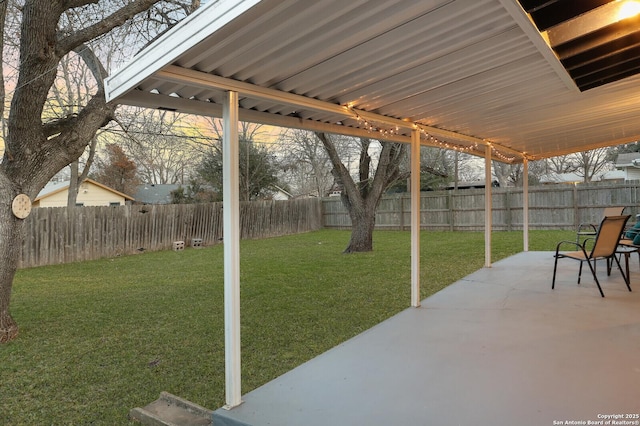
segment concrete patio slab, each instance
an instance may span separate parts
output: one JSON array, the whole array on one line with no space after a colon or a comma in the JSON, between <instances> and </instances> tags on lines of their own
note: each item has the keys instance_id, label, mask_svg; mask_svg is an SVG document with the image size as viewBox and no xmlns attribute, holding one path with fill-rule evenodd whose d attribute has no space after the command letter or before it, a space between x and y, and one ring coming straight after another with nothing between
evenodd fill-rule
<instances>
[{"instance_id":1,"label":"concrete patio slab","mask_svg":"<svg viewBox=\"0 0 640 426\"><path fill-rule=\"evenodd\" d=\"M603 263L598 273L606 298L601 297L590 275L584 275L582 285L576 285L578 262L561 262L555 290L551 290L553 255L549 252L528 252L518 254L472 274L423 301L422 307L408 309L244 396L244 403L230 411L219 409L212 414L216 426L249 425L452 425L530 425L583 424L611 420L610 415L629 416L617 419L638 425L640 409L640 284L633 293L628 291L618 270L608 277ZM631 267L631 288L640 278L637 267Z\"/></svg>"}]
</instances>

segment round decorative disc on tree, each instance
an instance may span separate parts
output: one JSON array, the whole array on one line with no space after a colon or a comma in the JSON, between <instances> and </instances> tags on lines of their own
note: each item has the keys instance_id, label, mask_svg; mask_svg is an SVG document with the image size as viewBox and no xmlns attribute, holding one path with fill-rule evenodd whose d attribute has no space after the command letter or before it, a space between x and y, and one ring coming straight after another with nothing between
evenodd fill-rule
<instances>
[{"instance_id":1,"label":"round decorative disc on tree","mask_svg":"<svg viewBox=\"0 0 640 426\"><path fill-rule=\"evenodd\" d=\"M12 203L12 211L15 216L20 219L26 218L30 213L32 206L31 201L26 194L18 194L14 199Z\"/></svg>"}]
</instances>

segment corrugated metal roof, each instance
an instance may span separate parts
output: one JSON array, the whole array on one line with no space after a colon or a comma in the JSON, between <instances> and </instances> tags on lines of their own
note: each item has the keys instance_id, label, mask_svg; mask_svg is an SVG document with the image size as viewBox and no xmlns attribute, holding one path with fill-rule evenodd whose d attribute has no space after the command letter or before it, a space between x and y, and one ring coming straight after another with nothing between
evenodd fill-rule
<instances>
[{"instance_id":1,"label":"corrugated metal roof","mask_svg":"<svg viewBox=\"0 0 640 426\"><path fill-rule=\"evenodd\" d=\"M425 124L425 132L439 141L424 136L427 144L480 145L473 152L483 153L483 143L490 143L506 156L497 159L510 160L512 151L524 153L531 158L541 158L633 141L640 138L640 78L634 76L581 93L516 0L317 0L312 2L293 0L219 0L207 4L140 54L107 81L108 96L118 102L202 114L219 115L225 89L240 92L241 120L345 133L388 131L384 139L408 141L410 129L402 122Z\"/></svg>"}]
</instances>

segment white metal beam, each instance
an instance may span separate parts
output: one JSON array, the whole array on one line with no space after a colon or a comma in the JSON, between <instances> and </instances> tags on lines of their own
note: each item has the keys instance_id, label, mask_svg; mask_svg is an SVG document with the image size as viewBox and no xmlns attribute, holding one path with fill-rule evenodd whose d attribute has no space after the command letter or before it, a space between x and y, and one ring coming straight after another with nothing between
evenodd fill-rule
<instances>
[{"instance_id":1,"label":"white metal beam","mask_svg":"<svg viewBox=\"0 0 640 426\"><path fill-rule=\"evenodd\" d=\"M340 124L329 123L313 120L306 120L299 117L286 116L253 110L239 108L239 117L240 121L284 127L331 133L349 136L374 138L392 142L411 143L411 136L406 136L402 134L389 133L382 136L375 132L359 127L352 127ZM200 101L161 94L155 94L137 90L133 90L122 96L119 101L124 104L142 107L152 107L178 111L183 113L200 115L212 117L222 117L222 106L211 102ZM477 144L480 150L488 142L478 143L479 139L440 129L435 132L430 132L431 128L421 125L416 125L420 130L446 140L466 141L470 144ZM421 138L420 142L421 146L431 146L443 148L442 144L433 141L429 138ZM365 120L374 120L379 115L351 110ZM520 155L516 151L500 146L498 149L509 154ZM387 124L394 127L398 120L390 118ZM472 155L482 156L480 152L476 150L466 152ZM399 120L407 126L412 126L410 122Z\"/></svg>"},{"instance_id":2,"label":"white metal beam","mask_svg":"<svg viewBox=\"0 0 640 426\"><path fill-rule=\"evenodd\" d=\"M575 83L553 51L546 42L538 31L532 20L522 8L515 0L499 0L502 5L512 17L521 29L522 29L529 39L538 50L567 88L575 93L579 93L579 90Z\"/></svg>"},{"instance_id":3,"label":"white metal beam","mask_svg":"<svg viewBox=\"0 0 640 426\"><path fill-rule=\"evenodd\" d=\"M215 0L201 6L188 18L181 21L161 36L151 45L137 54L135 58L106 79L105 88L107 101L111 101L134 89L142 81L164 66L173 62L182 54L202 42L212 33L228 24L240 15L256 5L261 0Z\"/></svg>"},{"instance_id":4,"label":"white metal beam","mask_svg":"<svg viewBox=\"0 0 640 426\"><path fill-rule=\"evenodd\" d=\"M492 224L492 150L490 146L487 146L485 152L485 267L491 267L491 246Z\"/></svg>"},{"instance_id":5,"label":"white metal beam","mask_svg":"<svg viewBox=\"0 0 640 426\"><path fill-rule=\"evenodd\" d=\"M484 146L489 146L490 142L480 138L413 122L407 119L400 119L352 108L300 95L255 85L247 82L239 81L173 65L169 65L156 72L155 77L167 82L199 88L205 90L209 89L228 90L235 91L245 97L270 101L280 105L284 105L340 115L346 119L363 119L376 124L412 130L417 126L423 131L439 138L456 140L473 145ZM508 147L493 144L494 149L521 157L521 153Z\"/></svg>"},{"instance_id":6,"label":"white metal beam","mask_svg":"<svg viewBox=\"0 0 640 426\"><path fill-rule=\"evenodd\" d=\"M170 82L182 84L193 87L204 89L232 90L237 92L243 96L251 98L271 101L275 102L279 105L289 105L321 112L327 112L333 114L342 114L345 119L353 117L348 107L319 100L291 93L263 87L245 82L222 77L190 69L179 67L174 65L170 65L157 72L155 76L165 82Z\"/></svg>"},{"instance_id":7,"label":"white metal beam","mask_svg":"<svg viewBox=\"0 0 640 426\"><path fill-rule=\"evenodd\" d=\"M419 307L421 303L420 300L420 222L421 214L420 185L420 130L416 128L411 132L411 156L410 154L411 163L411 244L411 307Z\"/></svg>"},{"instance_id":8,"label":"white metal beam","mask_svg":"<svg viewBox=\"0 0 640 426\"><path fill-rule=\"evenodd\" d=\"M345 126L340 124L327 123L313 120L306 120L298 117L288 116L240 108L239 113L240 121L290 128L303 129L313 131L324 132L356 137L375 138L380 136L362 128ZM158 107L183 113L222 118L222 106L215 103L182 98L166 95L134 90L124 95L120 100L123 104L142 107ZM385 141L405 143L411 143L410 137L399 134L387 134L384 139ZM420 142L424 145L438 146L423 138Z\"/></svg>"},{"instance_id":9,"label":"white metal beam","mask_svg":"<svg viewBox=\"0 0 640 426\"><path fill-rule=\"evenodd\" d=\"M238 93L229 91L227 95L223 107L223 232L224 254L224 306L225 328L225 408L230 409L241 404L241 367L240 308L240 253L239 246L240 242L239 219L239 155L238 132Z\"/></svg>"},{"instance_id":10,"label":"white metal beam","mask_svg":"<svg viewBox=\"0 0 640 426\"><path fill-rule=\"evenodd\" d=\"M529 170L528 159L524 157L523 164L523 228L523 251L528 252L529 250L529 183L528 174Z\"/></svg>"}]
</instances>

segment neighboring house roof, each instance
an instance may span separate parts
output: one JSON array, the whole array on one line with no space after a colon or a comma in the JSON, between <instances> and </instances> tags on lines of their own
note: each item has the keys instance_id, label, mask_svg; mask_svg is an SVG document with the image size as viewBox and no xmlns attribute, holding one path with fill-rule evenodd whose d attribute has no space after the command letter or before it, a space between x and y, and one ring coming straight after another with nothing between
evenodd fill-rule
<instances>
[{"instance_id":1,"label":"neighboring house roof","mask_svg":"<svg viewBox=\"0 0 640 426\"><path fill-rule=\"evenodd\" d=\"M272 185L275 190L275 191L272 198L275 200L287 200L295 198L291 193L284 189L276 185Z\"/></svg>"},{"instance_id":2,"label":"neighboring house roof","mask_svg":"<svg viewBox=\"0 0 640 426\"><path fill-rule=\"evenodd\" d=\"M136 201L145 204L170 204L172 199L171 192L181 187L179 184L146 184L138 186L135 196Z\"/></svg>"},{"instance_id":3,"label":"neighboring house roof","mask_svg":"<svg viewBox=\"0 0 640 426\"><path fill-rule=\"evenodd\" d=\"M39 193L34 201L38 201L41 199L59 192L65 191L69 187L70 183L69 181L62 181L60 182L49 182Z\"/></svg>"},{"instance_id":4,"label":"neighboring house roof","mask_svg":"<svg viewBox=\"0 0 640 426\"><path fill-rule=\"evenodd\" d=\"M615 166L619 168L628 167L640 167L640 152L635 152L631 153L623 153L618 155Z\"/></svg>"},{"instance_id":5,"label":"neighboring house roof","mask_svg":"<svg viewBox=\"0 0 640 426\"><path fill-rule=\"evenodd\" d=\"M554 173L550 173L545 175L540 178L540 183L546 184L549 183L571 183L584 182L584 177L580 176L575 173L560 173L562 174Z\"/></svg>"},{"instance_id":6,"label":"neighboring house roof","mask_svg":"<svg viewBox=\"0 0 640 426\"><path fill-rule=\"evenodd\" d=\"M584 182L584 177L574 173L565 173L559 174L555 173L551 173L540 178L540 183L544 184L555 183L579 183ZM625 175L624 171L618 170L604 172L595 176L590 180L593 182L615 180L625 180Z\"/></svg>"},{"instance_id":7,"label":"neighboring house roof","mask_svg":"<svg viewBox=\"0 0 640 426\"><path fill-rule=\"evenodd\" d=\"M67 191L70 185L70 181L68 179L67 181L55 182L49 182L40 192L34 200L34 202L40 201L42 199L61 192ZM111 192L128 200L133 201L135 197L132 197L107 186L91 179L88 178L83 181L83 183L89 183Z\"/></svg>"}]
</instances>

